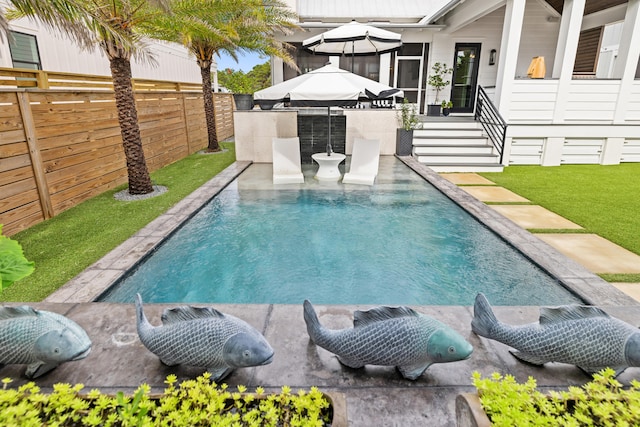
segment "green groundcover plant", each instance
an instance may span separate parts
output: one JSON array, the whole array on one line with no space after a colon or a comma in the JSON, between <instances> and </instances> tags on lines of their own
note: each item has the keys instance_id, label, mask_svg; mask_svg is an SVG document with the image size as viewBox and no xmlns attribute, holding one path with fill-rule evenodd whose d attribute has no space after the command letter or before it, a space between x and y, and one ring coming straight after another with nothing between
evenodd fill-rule
<instances>
[{"instance_id":1,"label":"green groundcover plant","mask_svg":"<svg viewBox=\"0 0 640 427\"><path fill-rule=\"evenodd\" d=\"M2 224L0 224L0 293L15 282L31 274L35 270L34 262L27 260L23 253L21 245L16 241L2 235Z\"/></svg>"},{"instance_id":2,"label":"green groundcover plant","mask_svg":"<svg viewBox=\"0 0 640 427\"><path fill-rule=\"evenodd\" d=\"M165 381L167 387L160 396L152 396L148 385L142 384L131 397L119 392L115 395L106 395L95 389L84 395L80 395L84 385L55 384L51 394L41 393L36 383L30 382L16 389L6 388L11 379L3 379L4 386L0 393L0 425L41 426L166 426L228 426L232 427L297 426L320 427L330 425L332 412L329 402L317 388L313 387L308 391L300 390L294 395L288 386L283 386L280 393L267 394L259 386L254 394L246 393L246 387L239 385L236 391L230 391L225 383L220 385L210 381L210 375L206 373L193 380L187 380L177 385L176 375L169 375Z\"/></svg>"},{"instance_id":3,"label":"green groundcover plant","mask_svg":"<svg viewBox=\"0 0 640 427\"><path fill-rule=\"evenodd\" d=\"M530 376L525 384L516 383L514 376L495 373L489 378L482 378L480 373L474 372L472 378L483 407L494 426L567 426L571 427L584 426L640 426L640 382L633 380L629 388L623 388L622 384L615 379L615 370L608 368L593 376L593 380L580 387L569 387L567 391L554 391L544 394L536 389L536 380Z\"/></svg>"}]
</instances>

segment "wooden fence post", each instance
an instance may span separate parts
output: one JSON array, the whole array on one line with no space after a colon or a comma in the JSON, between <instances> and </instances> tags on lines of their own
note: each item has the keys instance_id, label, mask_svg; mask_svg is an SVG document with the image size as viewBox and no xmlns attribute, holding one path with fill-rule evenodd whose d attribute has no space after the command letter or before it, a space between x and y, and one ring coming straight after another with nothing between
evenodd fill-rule
<instances>
[{"instance_id":1,"label":"wooden fence post","mask_svg":"<svg viewBox=\"0 0 640 427\"><path fill-rule=\"evenodd\" d=\"M37 139L35 132L35 126L30 105L28 93L24 92L18 92L17 96L30 157L40 201L41 206L44 218L47 219L52 218L54 214L45 173L43 168L42 159L38 148Z\"/></svg>"},{"instance_id":2,"label":"wooden fence post","mask_svg":"<svg viewBox=\"0 0 640 427\"><path fill-rule=\"evenodd\" d=\"M186 93L183 92L178 94L182 99L182 110L183 114L182 115L184 122L186 136L187 144L187 150L188 154L192 154L191 151L191 136L189 130L189 124L187 115L186 100Z\"/></svg>"}]
</instances>

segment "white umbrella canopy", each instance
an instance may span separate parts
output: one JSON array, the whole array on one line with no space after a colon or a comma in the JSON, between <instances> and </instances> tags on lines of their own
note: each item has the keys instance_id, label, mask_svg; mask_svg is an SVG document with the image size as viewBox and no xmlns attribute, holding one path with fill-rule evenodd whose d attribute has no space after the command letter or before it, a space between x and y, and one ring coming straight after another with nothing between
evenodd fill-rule
<instances>
[{"instance_id":1,"label":"white umbrella canopy","mask_svg":"<svg viewBox=\"0 0 640 427\"><path fill-rule=\"evenodd\" d=\"M403 91L399 90L328 64L318 69L254 93L254 100L263 108L269 108L280 102L290 102L290 106L355 106L359 99L382 99L394 96L404 96Z\"/></svg>"},{"instance_id":2,"label":"white umbrella canopy","mask_svg":"<svg viewBox=\"0 0 640 427\"><path fill-rule=\"evenodd\" d=\"M353 21L349 23L304 40L302 46L309 51L317 54L330 55L342 55L351 56L380 54L395 51L402 46L401 35L390 31Z\"/></svg>"},{"instance_id":3,"label":"white umbrella canopy","mask_svg":"<svg viewBox=\"0 0 640 427\"><path fill-rule=\"evenodd\" d=\"M359 99L382 99L394 96L404 96L403 91L357 75L329 64L323 67L254 93L254 101L258 103L262 109L270 109L276 104L282 102L289 102L291 106L324 106L328 107L335 106L355 106ZM332 154L330 131L328 135L327 154ZM330 129L331 116L329 107L328 111L329 129Z\"/></svg>"}]
</instances>

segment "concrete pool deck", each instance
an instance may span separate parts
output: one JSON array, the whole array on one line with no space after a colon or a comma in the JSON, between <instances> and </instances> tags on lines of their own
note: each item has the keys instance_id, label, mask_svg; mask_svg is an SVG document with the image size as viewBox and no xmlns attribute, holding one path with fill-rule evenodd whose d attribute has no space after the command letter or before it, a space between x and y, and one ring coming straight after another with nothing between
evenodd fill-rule
<instances>
[{"instance_id":1,"label":"concrete pool deck","mask_svg":"<svg viewBox=\"0 0 640 427\"><path fill-rule=\"evenodd\" d=\"M478 337L470 331L472 307L418 306L416 310L446 323L463 335L475 347L471 359L450 364L434 365L415 381L404 380L393 368L370 366L356 370L342 367L332 354L310 343L302 315L302 305L214 305L218 310L244 319L263 333L276 352L273 363L267 366L237 370L225 380L231 387L244 383L251 390L260 385L272 392L287 384L294 389L318 386L324 391L338 391L346 396L349 426L455 426L455 398L460 392L474 392L470 377L475 370L487 375L495 371L512 374L520 381L534 376L542 388L561 388L586 382L589 378L574 366L552 363L539 368L520 363L508 353L509 348L497 342ZM174 373L182 380L201 373L202 369L163 366L156 357L144 348L137 337L134 304L90 303L119 275L158 245L163 239L250 165L238 161L153 222L41 303L32 306L65 314L86 329L93 342L92 352L86 359L64 364L35 382L47 391L57 382L85 384L86 390L97 388L105 392L131 391L143 382L160 392L166 375ZM611 286L580 265L484 203L411 158L401 158L402 161L462 206L484 224L493 229L573 289L612 315L635 325L640 325L640 305L624 293ZM352 327L354 309L366 309L370 306L315 306L322 324L333 329ZM538 307L495 307L497 317L506 323L519 324L535 322L538 318ZM24 365L9 365L0 370L0 376L15 378L12 387L25 383ZM162 310L179 304L148 304L144 310L152 324L159 325ZM630 368L618 378L624 383L640 378L640 368ZM381 158L381 172L385 163L397 160ZM383 185L385 177L381 176L378 181Z\"/></svg>"}]
</instances>

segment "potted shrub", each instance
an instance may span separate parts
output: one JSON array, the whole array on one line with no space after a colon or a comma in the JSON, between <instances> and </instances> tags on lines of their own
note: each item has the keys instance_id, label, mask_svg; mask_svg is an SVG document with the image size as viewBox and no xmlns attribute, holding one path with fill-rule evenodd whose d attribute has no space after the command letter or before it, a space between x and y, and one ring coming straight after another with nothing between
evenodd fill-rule
<instances>
[{"instance_id":1,"label":"potted shrub","mask_svg":"<svg viewBox=\"0 0 640 427\"><path fill-rule=\"evenodd\" d=\"M219 84L233 93L234 100L237 110L252 110L254 105L253 98L253 94L256 90L254 86L255 84L254 80L247 74L242 71L235 71L229 68L228 68L218 74L219 78Z\"/></svg>"},{"instance_id":2,"label":"potted shrub","mask_svg":"<svg viewBox=\"0 0 640 427\"><path fill-rule=\"evenodd\" d=\"M416 107L405 98L399 108L398 119L400 127L397 129L396 150L396 154L400 156L407 156L412 154L413 140L413 130L419 127L420 123L416 111Z\"/></svg>"},{"instance_id":3,"label":"potted shrub","mask_svg":"<svg viewBox=\"0 0 640 427\"><path fill-rule=\"evenodd\" d=\"M92 390L86 395L81 394L84 385L55 384L51 394L41 393L39 388L32 381L16 389L7 389L8 379L3 380L4 387L0 392L0 425L110 426L158 426L162 425L185 426L259 426L268 425L289 426L306 425L347 427L346 406L344 396L340 394L327 395L312 387L309 391L301 390L293 394L289 387L283 386L280 393L265 393L263 389L257 388L255 393L246 393L245 386L238 386L236 391L229 390L226 384L218 385L210 381L210 375L205 374L195 379L184 381L178 385L176 375L169 375L166 380L167 387L162 394L150 395L150 386L142 384L132 396L126 396L121 391L114 395L103 394L97 390Z\"/></svg>"},{"instance_id":4,"label":"potted shrub","mask_svg":"<svg viewBox=\"0 0 640 427\"><path fill-rule=\"evenodd\" d=\"M444 116L448 116L450 113L451 108L453 108L453 104L451 101L443 100L441 104L442 109L442 113Z\"/></svg>"},{"instance_id":5,"label":"potted shrub","mask_svg":"<svg viewBox=\"0 0 640 427\"><path fill-rule=\"evenodd\" d=\"M450 84L450 80L445 79L454 70L443 63L437 62L432 65L432 73L428 76L427 84L435 89L436 93L435 100L433 104L428 105L427 115L432 116L439 116L440 114L441 105L439 101L439 93L445 87Z\"/></svg>"},{"instance_id":6,"label":"potted shrub","mask_svg":"<svg viewBox=\"0 0 640 427\"><path fill-rule=\"evenodd\" d=\"M489 378L482 379L478 372L473 373L473 382L479 394L460 394L456 400L456 417L458 427L510 426L519 425L566 425L573 426L592 425L596 426L615 425L640 425L640 386L640 382L632 381L631 388L625 389L615 378L616 374L613 369L608 368L593 376L593 380L580 387L569 387L567 391L552 391L545 395L536 389L536 381L531 376L525 384L518 384L512 376L495 373Z\"/></svg>"}]
</instances>

